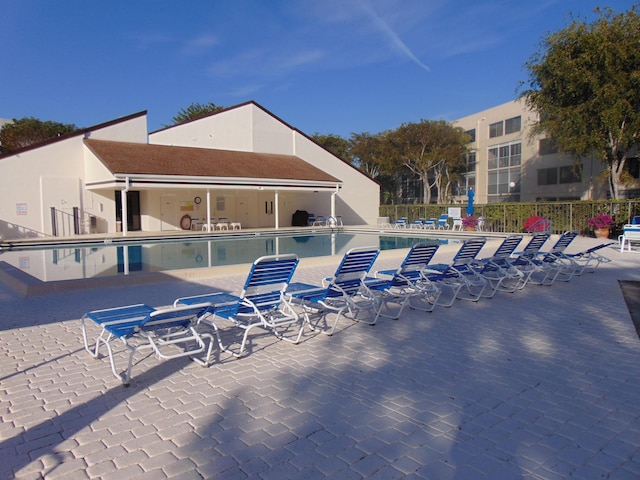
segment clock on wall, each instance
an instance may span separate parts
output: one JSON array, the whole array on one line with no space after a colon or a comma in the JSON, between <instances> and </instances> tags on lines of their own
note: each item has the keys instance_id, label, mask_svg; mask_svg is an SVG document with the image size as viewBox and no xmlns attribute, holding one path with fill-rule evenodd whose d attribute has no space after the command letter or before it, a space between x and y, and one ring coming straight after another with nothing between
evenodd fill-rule
<instances>
[{"instance_id":1,"label":"clock on wall","mask_svg":"<svg viewBox=\"0 0 640 480\"><path fill-rule=\"evenodd\" d=\"M195 204L200 204L201 202L201 198L198 196L197 195L194 199Z\"/></svg>"}]
</instances>

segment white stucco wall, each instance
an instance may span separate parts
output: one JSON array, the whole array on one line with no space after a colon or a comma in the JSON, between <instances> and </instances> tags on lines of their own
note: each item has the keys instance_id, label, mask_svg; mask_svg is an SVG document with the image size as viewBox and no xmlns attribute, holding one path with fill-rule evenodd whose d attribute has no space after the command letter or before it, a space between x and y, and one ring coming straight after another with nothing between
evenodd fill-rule
<instances>
[{"instance_id":1,"label":"white stucco wall","mask_svg":"<svg viewBox=\"0 0 640 480\"><path fill-rule=\"evenodd\" d=\"M336 214L342 216L344 224L376 224L379 208L379 185L315 143L255 104L249 103L199 120L149 134L149 143L158 144L187 146L294 155L330 174L344 183L343 189L336 196ZM295 210L306 210L317 215L330 215L331 194L326 192L314 194L307 192L279 192L279 226L291 226L291 218ZM271 226L272 217L264 214L264 202L273 199L274 193L265 191L258 194L257 207L258 226Z\"/></svg>"},{"instance_id":2,"label":"white stucco wall","mask_svg":"<svg viewBox=\"0 0 640 480\"><path fill-rule=\"evenodd\" d=\"M81 138L76 137L7 157L0 160L0 190L3 200L0 204L0 220L38 232L51 234L50 206L72 215L73 206L79 206L81 197L80 188L83 167Z\"/></svg>"},{"instance_id":3,"label":"white stucco wall","mask_svg":"<svg viewBox=\"0 0 640 480\"><path fill-rule=\"evenodd\" d=\"M379 185L354 168L333 155L303 135L296 132L294 143L295 147L294 154L315 166L322 169L331 175L342 180L343 186L336 198L336 215L342 216L344 224L376 224L379 213ZM313 195L310 208L317 215L328 215L326 193L322 194Z\"/></svg>"},{"instance_id":4,"label":"white stucco wall","mask_svg":"<svg viewBox=\"0 0 640 480\"><path fill-rule=\"evenodd\" d=\"M95 157L89 153L83 142L85 136L98 139L137 142L146 142L146 116L142 115L120 122L111 122L84 135L80 134L49 144L31 149L0 159L0 189L2 201L0 203L0 220L3 225L10 224L15 225L22 231L31 230L48 235L52 234L51 207L55 207L65 220L62 234L73 234L73 224L69 221L74 207L78 207L88 215L94 215L108 223L104 228L115 227L115 208L112 191L90 192L84 189L88 171L91 178L105 178L105 169Z\"/></svg>"},{"instance_id":5,"label":"white stucco wall","mask_svg":"<svg viewBox=\"0 0 640 480\"><path fill-rule=\"evenodd\" d=\"M241 107L194 121L176 126L149 134L149 143L152 144L223 149L243 151L252 151L252 140L251 129L252 109Z\"/></svg>"}]
</instances>

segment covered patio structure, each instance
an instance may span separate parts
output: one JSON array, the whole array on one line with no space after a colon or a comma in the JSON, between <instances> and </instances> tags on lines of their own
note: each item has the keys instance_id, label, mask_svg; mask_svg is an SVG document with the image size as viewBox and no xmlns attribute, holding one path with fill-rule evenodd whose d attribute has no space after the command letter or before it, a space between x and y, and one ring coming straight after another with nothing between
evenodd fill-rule
<instances>
[{"instance_id":1,"label":"covered patio structure","mask_svg":"<svg viewBox=\"0 0 640 480\"><path fill-rule=\"evenodd\" d=\"M124 235L129 230L163 230L201 228L210 232L223 218L226 222L254 228L289 226L291 217L295 211L311 203L324 205L324 213L336 217L336 196L342 187L342 181L293 155L249 152L202 148L85 139L84 143L98 162L92 176L87 178L86 189L109 196L111 191L116 192L117 215Z\"/></svg>"}]
</instances>

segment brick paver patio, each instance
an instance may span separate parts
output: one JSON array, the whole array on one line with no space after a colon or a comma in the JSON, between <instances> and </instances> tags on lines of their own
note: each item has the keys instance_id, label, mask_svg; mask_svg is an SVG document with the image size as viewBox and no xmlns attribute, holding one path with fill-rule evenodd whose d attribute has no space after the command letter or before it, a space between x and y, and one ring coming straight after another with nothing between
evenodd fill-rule
<instances>
[{"instance_id":1,"label":"brick paver patio","mask_svg":"<svg viewBox=\"0 0 640 480\"><path fill-rule=\"evenodd\" d=\"M253 335L248 355L238 361L223 352L209 369L184 359L160 363L152 356L134 364L132 385L125 389L111 374L107 359L93 360L82 348L79 317L88 310L142 302L157 306L171 303L175 297L219 289L238 291L247 273L211 277L196 282L176 281L159 284L67 292L23 298L0 284L0 478L7 479L251 478L263 479L366 478L479 479L640 478L640 344L617 280L640 280L640 252L623 253L609 247L604 254L614 260L599 270L550 287L531 285L513 294L500 293L477 303L458 301L452 308L426 313L410 310L397 321L382 319L374 327L343 320L332 337L307 332L301 345L292 345L260 331ZM294 279L315 282L335 269L338 259L302 262ZM404 252L382 256L375 269L397 266ZM595 239L579 238L572 251L597 244ZM457 246L440 250L438 260L449 261Z\"/></svg>"}]
</instances>

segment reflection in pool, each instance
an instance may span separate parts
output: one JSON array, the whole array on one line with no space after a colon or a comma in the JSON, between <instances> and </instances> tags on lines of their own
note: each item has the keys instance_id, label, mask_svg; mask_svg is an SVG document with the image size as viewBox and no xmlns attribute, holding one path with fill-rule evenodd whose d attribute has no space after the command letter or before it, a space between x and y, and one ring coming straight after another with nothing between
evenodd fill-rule
<instances>
[{"instance_id":1,"label":"reflection in pool","mask_svg":"<svg viewBox=\"0 0 640 480\"><path fill-rule=\"evenodd\" d=\"M295 253L301 258L343 254L353 247L372 246L384 250L409 248L418 242L437 244L460 241L443 238L436 239L419 236L402 236L377 233L363 233L329 232L299 235L254 235L182 240L178 241L134 242L127 244L97 244L89 246L69 246L19 250L4 252L0 259L44 282L143 272L149 272L219 266L250 263L260 256L282 253Z\"/></svg>"}]
</instances>

